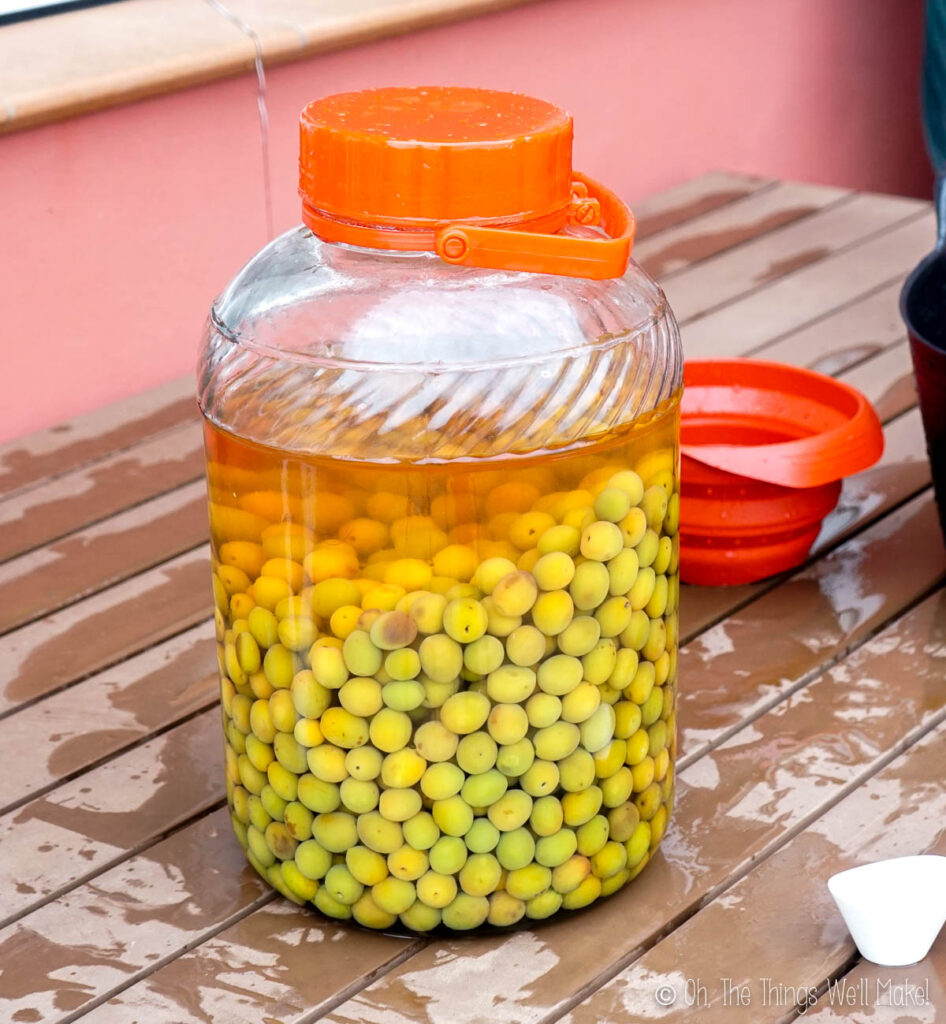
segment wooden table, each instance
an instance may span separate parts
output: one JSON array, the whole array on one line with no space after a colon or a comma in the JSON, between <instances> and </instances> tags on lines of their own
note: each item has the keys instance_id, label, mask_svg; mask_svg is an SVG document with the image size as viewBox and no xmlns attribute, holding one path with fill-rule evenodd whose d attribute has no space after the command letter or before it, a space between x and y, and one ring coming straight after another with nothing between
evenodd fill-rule
<instances>
[{"instance_id":1,"label":"wooden table","mask_svg":"<svg viewBox=\"0 0 946 1024\"><path fill-rule=\"evenodd\" d=\"M0 450L0 882L0 1020L7 1022L331 1022L474 1024L667 1020L774 1022L795 1019L794 998L813 990L809 1021L946 1021L946 935L923 964L897 972L860 961L826 890L826 878L843 867L884 856L946 850L946 604L943 555L897 298L903 275L933 243L933 214L921 201L716 173L640 202L637 256L663 283L680 320L688 356L750 354L823 369L865 390L885 423L886 451L879 465L848 482L807 566L785 577L731 589L685 589L680 673L682 740L677 808L660 855L628 890L577 918L504 937L432 941L375 936L332 924L277 897L246 867L226 817L210 606L200 429L188 379L12 443ZM827 982L846 978L854 1005L841 1009ZM881 1006L899 992L931 1000L923 1008Z\"/></svg>"}]
</instances>

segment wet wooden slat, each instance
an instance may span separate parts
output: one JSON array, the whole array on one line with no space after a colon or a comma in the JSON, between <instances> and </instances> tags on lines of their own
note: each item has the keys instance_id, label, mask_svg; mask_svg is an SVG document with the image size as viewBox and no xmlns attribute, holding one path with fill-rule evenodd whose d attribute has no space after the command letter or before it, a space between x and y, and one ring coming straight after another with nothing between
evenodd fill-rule
<instances>
[{"instance_id":1,"label":"wet wooden slat","mask_svg":"<svg viewBox=\"0 0 946 1024\"><path fill-rule=\"evenodd\" d=\"M40 909L0 932L0 1018L6 1021L29 1020L52 1022L75 1012L103 994L128 983L213 930L276 896L246 863L243 853L234 839L227 811L220 809Z\"/></svg>"},{"instance_id":2,"label":"wet wooden slat","mask_svg":"<svg viewBox=\"0 0 946 1024\"><path fill-rule=\"evenodd\" d=\"M587 915L503 939L487 938L433 944L326 1017L333 1024L478 1024L491 1018L524 1024L554 1019L569 999L656 938L666 924L692 911L701 901L762 858L873 773L898 745L908 744L946 718L946 690L936 686L945 662L946 601L938 594L876 640L719 749L681 773L679 801L662 851L630 887ZM851 711L850 680L866 673L876 675L877 683L866 689ZM607 1019L624 1022L641 1019L633 1014ZM459 990L470 994L463 1000L450 999ZM490 978L489 985L478 985L477 978ZM935 641L928 650L924 645L932 634ZM730 943L711 943L725 950Z\"/></svg>"},{"instance_id":3,"label":"wet wooden slat","mask_svg":"<svg viewBox=\"0 0 946 1024\"><path fill-rule=\"evenodd\" d=\"M21 492L0 502L0 561L16 556L200 477L203 472L202 436L199 423L186 423L145 442Z\"/></svg>"},{"instance_id":4,"label":"wet wooden slat","mask_svg":"<svg viewBox=\"0 0 946 1024\"><path fill-rule=\"evenodd\" d=\"M0 720L0 747L18 768L0 776L0 813L66 777L199 710L209 707L219 695L216 653L211 625L205 623L143 652L72 687Z\"/></svg>"},{"instance_id":5,"label":"wet wooden slat","mask_svg":"<svg viewBox=\"0 0 946 1024\"><path fill-rule=\"evenodd\" d=\"M679 763L688 764L750 719L765 712L821 668L849 651L935 586L946 576L946 553L942 549L935 503L927 491L741 610L707 630L680 650L679 675L688 682L680 690L682 755Z\"/></svg>"},{"instance_id":6,"label":"wet wooden slat","mask_svg":"<svg viewBox=\"0 0 946 1024\"><path fill-rule=\"evenodd\" d=\"M686 326L683 331L684 351L687 356L711 357L733 351L751 352L775 336L788 333L834 310L848 301L867 294L901 274L905 275L929 248L934 229L932 213L925 212L876 236L844 250L824 252L812 266L804 266L767 283ZM824 213L825 218L850 205L844 204ZM810 226L818 215L805 219L799 226ZM673 288L668 281L671 304L675 303ZM763 245L776 236L770 235L760 241ZM692 307L692 300L686 296L683 303Z\"/></svg>"},{"instance_id":7,"label":"wet wooden slat","mask_svg":"<svg viewBox=\"0 0 946 1024\"><path fill-rule=\"evenodd\" d=\"M873 964L865 960L859 960L852 970L832 980L828 989L805 1015L805 1021L814 1024L903 1024L908 1015L921 1020L926 1024L942 1024L946 1019L946 942L941 937L922 961L912 966L894 969ZM941 842L930 851L946 855L946 843Z\"/></svg>"},{"instance_id":8,"label":"wet wooden slat","mask_svg":"<svg viewBox=\"0 0 946 1024\"><path fill-rule=\"evenodd\" d=\"M884 432L885 450L879 461L871 468L845 480L838 506L826 517L822 531L814 546L815 553L850 532L852 525L869 515L878 516L897 504L901 497L910 495L929 485L931 479L930 468L925 451L925 442L919 410L915 407L886 425Z\"/></svg>"},{"instance_id":9,"label":"wet wooden slat","mask_svg":"<svg viewBox=\"0 0 946 1024\"><path fill-rule=\"evenodd\" d=\"M0 446L0 490L7 494L47 478L53 477L132 445L181 423L197 420L194 377L188 376L57 425L46 430L10 441Z\"/></svg>"},{"instance_id":10,"label":"wet wooden slat","mask_svg":"<svg viewBox=\"0 0 946 1024\"><path fill-rule=\"evenodd\" d=\"M827 890L827 879L834 873L864 862L916 852L946 852L946 797L940 780L946 729L940 728L859 788L783 848L564 1017L571 1024L608 1024L636 1020L686 1021L696 1018L708 1024L770 1024L794 1017L792 993L763 996L761 979L769 978L776 984L814 989L841 970L854 956L854 945ZM705 979L706 999L697 1010L688 1008L683 995L668 1008L656 1005L657 987L670 985L675 993L689 977ZM749 987L746 1001L727 999L720 981L726 977ZM899 1020L933 1021L933 1013L902 1011ZM888 977L900 974L888 968Z\"/></svg>"},{"instance_id":11,"label":"wet wooden slat","mask_svg":"<svg viewBox=\"0 0 946 1024\"><path fill-rule=\"evenodd\" d=\"M118 862L190 818L207 811L224 796L223 754L219 712L214 708L94 768L0 818L0 926L46 901L49 897Z\"/></svg>"},{"instance_id":12,"label":"wet wooden slat","mask_svg":"<svg viewBox=\"0 0 946 1024\"><path fill-rule=\"evenodd\" d=\"M335 925L285 901L274 901L170 965L169 969L148 977L147 984L134 986L80 1018L89 1024L193 1024L288 1023L294 1020L314 1020L353 987L361 986L422 945L423 941L359 932Z\"/></svg>"},{"instance_id":13,"label":"wet wooden slat","mask_svg":"<svg viewBox=\"0 0 946 1024\"><path fill-rule=\"evenodd\" d=\"M31 552L0 565L0 633L61 608L71 602L142 571L196 546L208 536L205 484L197 481Z\"/></svg>"},{"instance_id":14,"label":"wet wooden slat","mask_svg":"<svg viewBox=\"0 0 946 1024\"><path fill-rule=\"evenodd\" d=\"M837 260L842 252L858 252L874 236L882 237L915 221L930 219L928 207L916 201L892 197L854 195L826 209L678 272L666 275L661 282L679 322L687 324L714 311L740 307L756 294L761 297L755 301L764 304L765 295L780 278L795 280L802 270L821 263L831 257ZM775 336L766 320L757 318L741 325L741 330L725 343L723 351L744 351ZM698 342L701 337L694 324L684 331L685 352L689 356L709 356L713 351L703 351ZM895 252L887 262L895 267L881 280L886 281L896 272L899 260ZM845 300L840 297L823 311L837 308ZM800 320L781 329L786 331L805 322ZM872 285L866 283L860 294L869 290ZM924 229L916 227L917 238Z\"/></svg>"},{"instance_id":15,"label":"wet wooden slat","mask_svg":"<svg viewBox=\"0 0 946 1024\"><path fill-rule=\"evenodd\" d=\"M650 275L659 280L667 275L812 214L849 194L844 190L832 187L786 182L754 193L744 198L663 231L635 245L634 257Z\"/></svg>"},{"instance_id":16,"label":"wet wooden slat","mask_svg":"<svg viewBox=\"0 0 946 1024\"><path fill-rule=\"evenodd\" d=\"M636 237L641 240L710 211L727 205L754 193L774 186L775 182L771 179L728 172L711 172L655 194L637 198L631 204L637 222Z\"/></svg>"},{"instance_id":17,"label":"wet wooden slat","mask_svg":"<svg viewBox=\"0 0 946 1024\"><path fill-rule=\"evenodd\" d=\"M870 400L882 422L887 422L899 416L918 403L915 382L908 344L905 340L884 350L873 358L859 364L845 374L842 379L858 389Z\"/></svg>"},{"instance_id":18,"label":"wet wooden slat","mask_svg":"<svg viewBox=\"0 0 946 1024\"><path fill-rule=\"evenodd\" d=\"M895 280L861 296L799 329L753 350L754 357L802 366L831 375L838 375L854 364L876 355L907 336L899 311L899 295L907 268L898 268L893 273Z\"/></svg>"},{"instance_id":19,"label":"wet wooden slat","mask_svg":"<svg viewBox=\"0 0 946 1024\"><path fill-rule=\"evenodd\" d=\"M211 607L209 554L203 546L0 637L0 714L25 703L40 698L208 618Z\"/></svg>"}]
</instances>

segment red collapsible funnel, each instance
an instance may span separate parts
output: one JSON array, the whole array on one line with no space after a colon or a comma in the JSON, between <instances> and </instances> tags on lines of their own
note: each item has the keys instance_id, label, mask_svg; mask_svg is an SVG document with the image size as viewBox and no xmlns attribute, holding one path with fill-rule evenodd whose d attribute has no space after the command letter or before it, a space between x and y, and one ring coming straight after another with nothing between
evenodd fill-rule
<instances>
[{"instance_id":1,"label":"red collapsible funnel","mask_svg":"<svg viewBox=\"0 0 946 1024\"><path fill-rule=\"evenodd\" d=\"M681 423L682 478L681 497L681 578L684 582L714 585L748 583L788 569L803 562L819 532L823 518L837 505L842 479L875 463L884 450L881 426L869 402L858 391L827 376L783 364L745 359L687 361Z\"/></svg>"}]
</instances>

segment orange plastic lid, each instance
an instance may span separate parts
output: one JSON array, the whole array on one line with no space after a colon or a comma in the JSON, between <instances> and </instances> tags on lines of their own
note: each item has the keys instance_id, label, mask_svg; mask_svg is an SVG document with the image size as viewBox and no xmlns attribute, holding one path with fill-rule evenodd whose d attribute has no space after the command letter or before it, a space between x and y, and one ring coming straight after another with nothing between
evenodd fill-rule
<instances>
[{"instance_id":1,"label":"orange plastic lid","mask_svg":"<svg viewBox=\"0 0 946 1024\"><path fill-rule=\"evenodd\" d=\"M544 101L512 93L470 88L433 87L429 88L384 88L329 96L307 105L301 117L300 190L306 203L329 215L357 222L401 226L427 226L454 220L482 223L490 221L528 221L559 214L563 223L571 195L572 151L572 119L566 112Z\"/></svg>"},{"instance_id":2,"label":"orange plastic lid","mask_svg":"<svg viewBox=\"0 0 946 1024\"><path fill-rule=\"evenodd\" d=\"M302 112L300 127L300 190L305 224L323 240L392 249L430 249L451 263L602 278L620 276L626 270L634 228L631 212L611 193L572 171L572 119L564 110L544 101L513 93L461 87L379 88L335 95L312 102ZM573 237L557 234L569 223L604 227L608 234Z\"/></svg>"}]
</instances>

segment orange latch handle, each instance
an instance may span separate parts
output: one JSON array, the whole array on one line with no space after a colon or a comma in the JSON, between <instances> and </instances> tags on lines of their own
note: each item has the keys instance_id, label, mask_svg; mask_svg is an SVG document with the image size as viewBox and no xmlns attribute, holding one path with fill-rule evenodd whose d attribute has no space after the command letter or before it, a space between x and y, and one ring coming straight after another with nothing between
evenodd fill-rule
<instances>
[{"instance_id":1,"label":"orange latch handle","mask_svg":"<svg viewBox=\"0 0 946 1024\"><path fill-rule=\"evenodd\" d=\"M630 257L636 225L632 212L616 194L583 175L576 173L576 222L589 223L586 212L600 208L600 223L610 237L586 238L492 227L455 224L438 229L435 234L435 251L445 262L474 267L552 274L597 280L619 278L625 273ZM587 189L587 198L582 194Z\"/></svg>"}]
</instances>

